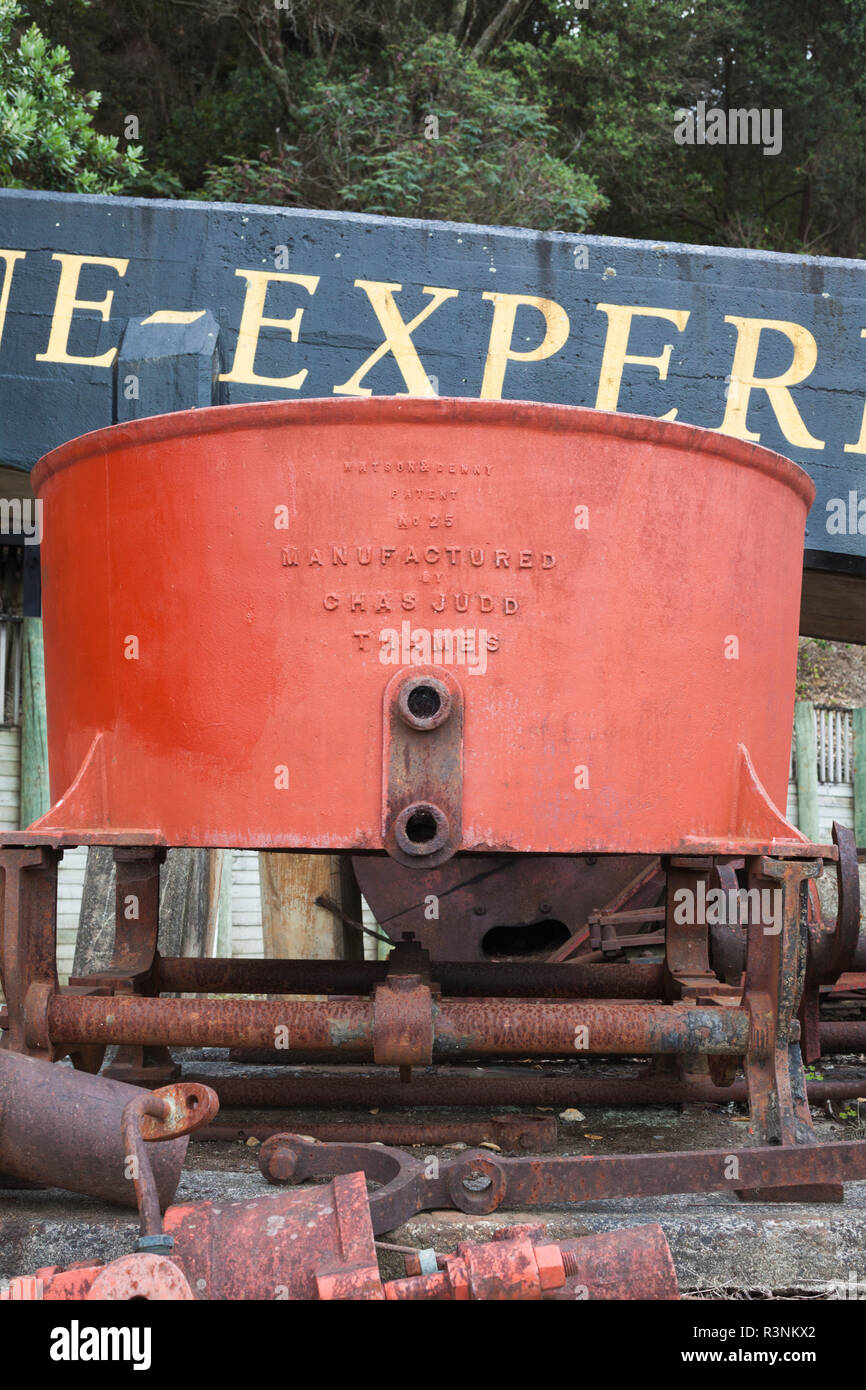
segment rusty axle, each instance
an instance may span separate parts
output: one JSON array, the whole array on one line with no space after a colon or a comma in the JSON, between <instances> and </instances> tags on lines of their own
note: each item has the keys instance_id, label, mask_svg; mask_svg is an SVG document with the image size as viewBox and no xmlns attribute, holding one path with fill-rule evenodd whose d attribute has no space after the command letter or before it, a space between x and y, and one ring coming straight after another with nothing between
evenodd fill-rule
<instances>
[{"instance_id":1,"label":"rusty axle","mask_svg":"<svg viewBox=\"0 0 866 1390\"><path fill-rule=\"evenodd\" d=\"M748 1048L749 1019L745 1009L619 1003L615 1006L588 1000L444 1000L433 1008L433 1052L440 1056L471 1055L573 1055L577 1052L640 1054L697 1052L742 1056ZM348 1056L370 1057L376 1042L376 1004L361 1000L303 1001L185 1000L124 996L109 998L54 995L47 1001L47 1027L52 1042L64 1046L105 1043L189 1046L273 1046L284 1031L287 1051L303 1054L337 1048Z\"/></svg>"}]
</instances>

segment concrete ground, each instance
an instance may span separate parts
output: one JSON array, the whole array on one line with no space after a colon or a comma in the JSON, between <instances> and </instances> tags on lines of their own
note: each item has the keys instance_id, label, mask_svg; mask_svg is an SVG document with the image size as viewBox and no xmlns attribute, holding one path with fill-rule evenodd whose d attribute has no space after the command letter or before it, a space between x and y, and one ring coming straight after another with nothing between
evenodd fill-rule
<instances>
[{"instance_id":1,"label":"concrete ground","mask_svg":"<svg viewBox=\"0 0 866 1390\"><path fill-rule=\"evenodd\" d=\"M734 1193L600 1201L537 1211L500 1212L486 1218L451 1211L422 1213L382 1240L447 1253L465 1238L483 1240L504 1223L543 1219L553 1240L659 1221L669 1241L682 1292L714 1297L829 1297L837 1284L849 1288L853 1277L866 1294L866 1184L847 1184L844 1205L741 1204ZM84 1259L110 1260L132 1250L137 1232L135 1213L54 1190L0 1190L0 1281L47 1264L65 1264ZM582 1106L578 1117L559 1121L558 1152L574 1154L656 1152L701 1148L739 1149L750 1141L744 1105L703 1105L612 1108ZM258 1142L238 1139L225 1142L191 1142L176 1200L239 1200L275 1192L258 1172ZM238 1125L278 1121L287 1131L304 1134L315 1122L354 1117L369 1122L370 1110L349 1111L223 1111L220 1120ZM866 1137L866 1104L813 1107L813 1119L818 1141ZM379 1111L378 1119L477 1117L478 1111ZM220 1055L198 1056L191 1066L231 1074L239 1072ZM383 1249L380 1258L385 1277L404 1273L401 1256ZM859 1062L866 1097L866 1071L860 1058L821 1063L826 1078L842 1075L838 1066ZM457 1150L452 1146L438 1149L416 1147L413 1153L453 1159Z\"/></svg>"}]
</instances>

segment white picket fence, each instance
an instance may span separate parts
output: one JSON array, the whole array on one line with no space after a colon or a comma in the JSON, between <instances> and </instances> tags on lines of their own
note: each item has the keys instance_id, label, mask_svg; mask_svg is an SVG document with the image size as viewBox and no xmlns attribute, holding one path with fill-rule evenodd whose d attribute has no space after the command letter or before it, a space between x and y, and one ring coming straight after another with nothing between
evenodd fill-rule
<instances>
[{"instance_id":1,"label":"white picket fence","mask_svg":"<svg viewBox=\"0 0 866 1390\"><path fill-rule=\"evenodd\" d=\"M816 735L818 780L820 784L850 784L853 778L854 735L852 710L813 705ZM796 749L792 742L790 771L789 775L792 780L797 778Z\"/></svg>"}]
</instances>

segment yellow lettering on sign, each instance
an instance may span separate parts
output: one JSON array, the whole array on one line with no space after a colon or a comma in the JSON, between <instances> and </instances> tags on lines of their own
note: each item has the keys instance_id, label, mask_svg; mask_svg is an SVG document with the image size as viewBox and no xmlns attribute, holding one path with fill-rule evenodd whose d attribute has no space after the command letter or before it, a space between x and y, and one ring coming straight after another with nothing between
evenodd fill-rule
<instances>
[{"instance_id":1,"label":"yellow lettering on sign","mask_svg":"<svg viewBox=\"0 0 866 1390\"><path fill-rule=\"evenodd\" d=\"M26 252L17 250L0 249L0 256L4 262L4 269L3 282L0 288L0 341L1 343L4 328L8 302L15 262L26 257Z\"/></svg>"},{"instance_id":2,"label":"yellow lettering on sign","mask_svg":"<svg viewBox=\"0 0 866 1390\"><path fill-rule=\"evenodd\" d=\"M411 338L412 333L445 301L458 296L459 290L439 287L423 287L423 294L432 296L431 302L408 323L404 322L392 296L403 289L401 284L357 279L354 284L365 291L386 337L383 342L345 383L333 387L333 394L340 394L369 396L372 390L361 385L363 378L386 353L392 352L408 389L400 395L433 397L437 394L425 371Z\"/></svg>"},{"instance_id":3,"label":"yellow lettering on sign","mask_svg":"<svg viewBox=\"0 0 866 1390\"><path fill-rule=\"evenodd\" d=\"M749 441L760 442L760 434L747 428L747 415L751 393L754 389L765 391L785 439L793 445L814 449L824 449L824 443L811 435L797 410L789 389L807 379L816 365L818 352L816 341L806 328L794 322L729 316L725 316L725 322L733 324L738 330L724 420L716 431ZM756 377L755 370L761 333L765 330L783 333L794 347L793 359L788 369L776 377Z\"/></svg>"},{"instance_id":4,"label":"yellow lettering on sign","mask_svg":"<svg viewBox=\"0 0 866 1390\"><path fill-rule=\"evenodd\" d=\"M564 309L551 299L527 295L508 294L496 292L484 292L482 298L493 302L494 310L480 395L481 399L501 399L506 368L508 361L538 361L554 355L566 343L570 330L569 319ZM525 351L513 349L512 342L517 311L521 305L527 305L539 311L545 319L545 335L538 347Z\"/></svg>"},{"instance_id":5,"label":"yellow lettering on sign","mask_svg":"<svg viewBox=\"0 0 866 1390\"><path fill-rule=\"evenodd\" d=\"M644 307L598 303L595 309L607 313L608 323L595 408L616 411L618 404L624 365L650 366L657 369L660 380L666 381L673 344L665 344L662 353L656 357L628 354L628 343L634 316L656 318L671 322L681 333L685 328L691 311L670 309L662 307ZM678 408L673 408L659 418L666 420L675 420Z\"/></svg>"},{"instance_id":6,"label":"yellow lettering on sign","mask_svg":"<svg viewBox=\"0 0 866 1390\"><path fill-rule=\"evenodd\" d=\"M843 452L854 453L862 453L866 454L866 408L865 406L861 424L860 434L856 443L844 445ZM0 331L2 331L2 311L3 307L2 302L0 302ZM861 329L860 334L860 338L866 338L866 329ZM0 255L4 254L0 251Z\"/></svg>"},{"instance_id":7,"label":"yellow lettering on sign","mask_svg":"<svg viewBox=\"0 0 866 1390\"><path fill-rule=\"evenodd\" d=\"M255 358L261 326L285 328L293 342L297 343L304 310L300 306L289 319L266 317L264 313L265 299L270 281L279 281L298 284L312 296L317 288L320 277L297 275L282 272L236 269L235 275L246 279L247 285L241 317L235 354L231 370L220 375L220 380L253 385L263 385L298 390L308 374L307 368L285 377L266 377L255 373Z\"/></svg>"},{"instance_id":8,"label":"yellow lettering on sign","mask_svg":"<svg viewBox=\"0 0 866 1390\"><path fill-rule=\"evenodd\" d=\"M68 353L68 341L73 315L77 308L96 310L104 321L109 320L114 290L107 291L104 300L88 301L77 298L79 278L83 265L107 266L123 278L130 260L54 252L51 258L60 262L61 270L48 345L44 353L36 354L35 361L82 364L109 368L117 355L117 348L111 348L97 357L80 356Z\"/></svg>"}]
</instances>

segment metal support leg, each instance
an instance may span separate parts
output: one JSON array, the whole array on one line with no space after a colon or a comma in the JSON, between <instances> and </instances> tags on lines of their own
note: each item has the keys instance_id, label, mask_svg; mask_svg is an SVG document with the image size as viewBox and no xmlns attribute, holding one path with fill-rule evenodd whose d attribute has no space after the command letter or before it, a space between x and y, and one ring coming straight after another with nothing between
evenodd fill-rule
<instances>
[{"instance_id":1,"label":"metal support leg","mask_svg":"<svg viewBox=\"0 0 866 1390\"><path fill-rule=\"evenodd\" d=\"M808 881L821 874L821 860L779 860L763 857L749 863L749 905L747 935L746 984L744 1002L751 1017L750 1044L745 1066L749 1094L752 1132L758 1144L802 1145L816 1143L809 1111L800 1046L800 1025L796 1017L804 987L808 936ZM818 1184L784 1190L756 1189L739 1193L745 1200L842 1201L844 1192L839 1184Z\"/></svg>"},{"instance_id":2,"label":"metal support leg","mask_svg":"<svg viewBox=\"0 0 866 1390\"><path fill-rule=\"evenodd\" d=\"M50 846L4 848L0 853L0 978L7 1004L8 1028L3 1032L0 1046L28 1056L50 1060L64 1053L53 1048L47 1030L47 1004L49 996L57 993L56 946L57 867L63 851Z\"/></svg>"},{"instance_id":3,"label":"metal support leg","mask_svg":"<svg viewBox=\"0 0 866 1390\"><path fill-rule=\"evenodd\" d=\"M155 973L158 956L160 869L166 857L165 848L136 849L116 848L114 852L116 880L115 917L115 944L111 969L130 971L131 987L121 991L153 997L159 994ZM167 1046L144 1046L127 1044L118 1047L114 1060L105 1070L106 1076L133 1084L152 1087L161 1086L181 1075L181 1068L174 1060Z\"/></svg>"},{"instance_id":4,"label":"metal support leg","mask_svg":"<svg viewBox=\"0 0 866 1390\"><path fill-rule=\"evenodd\" d=\"M124 847L114 848L115 876L115 935L112 959L106 969L90 976L77 978L70 983L81 988L110 989L113 994L153 997L159 993L157 980L160 882L160 869L167 851L160 847ZM174 1061L167 1047L125 1044L118 1047L115 1058L104 1074L114 1079L147 1086L160 1086L180 1076L180 1068Z\"/></svg>"}]
</instances>

